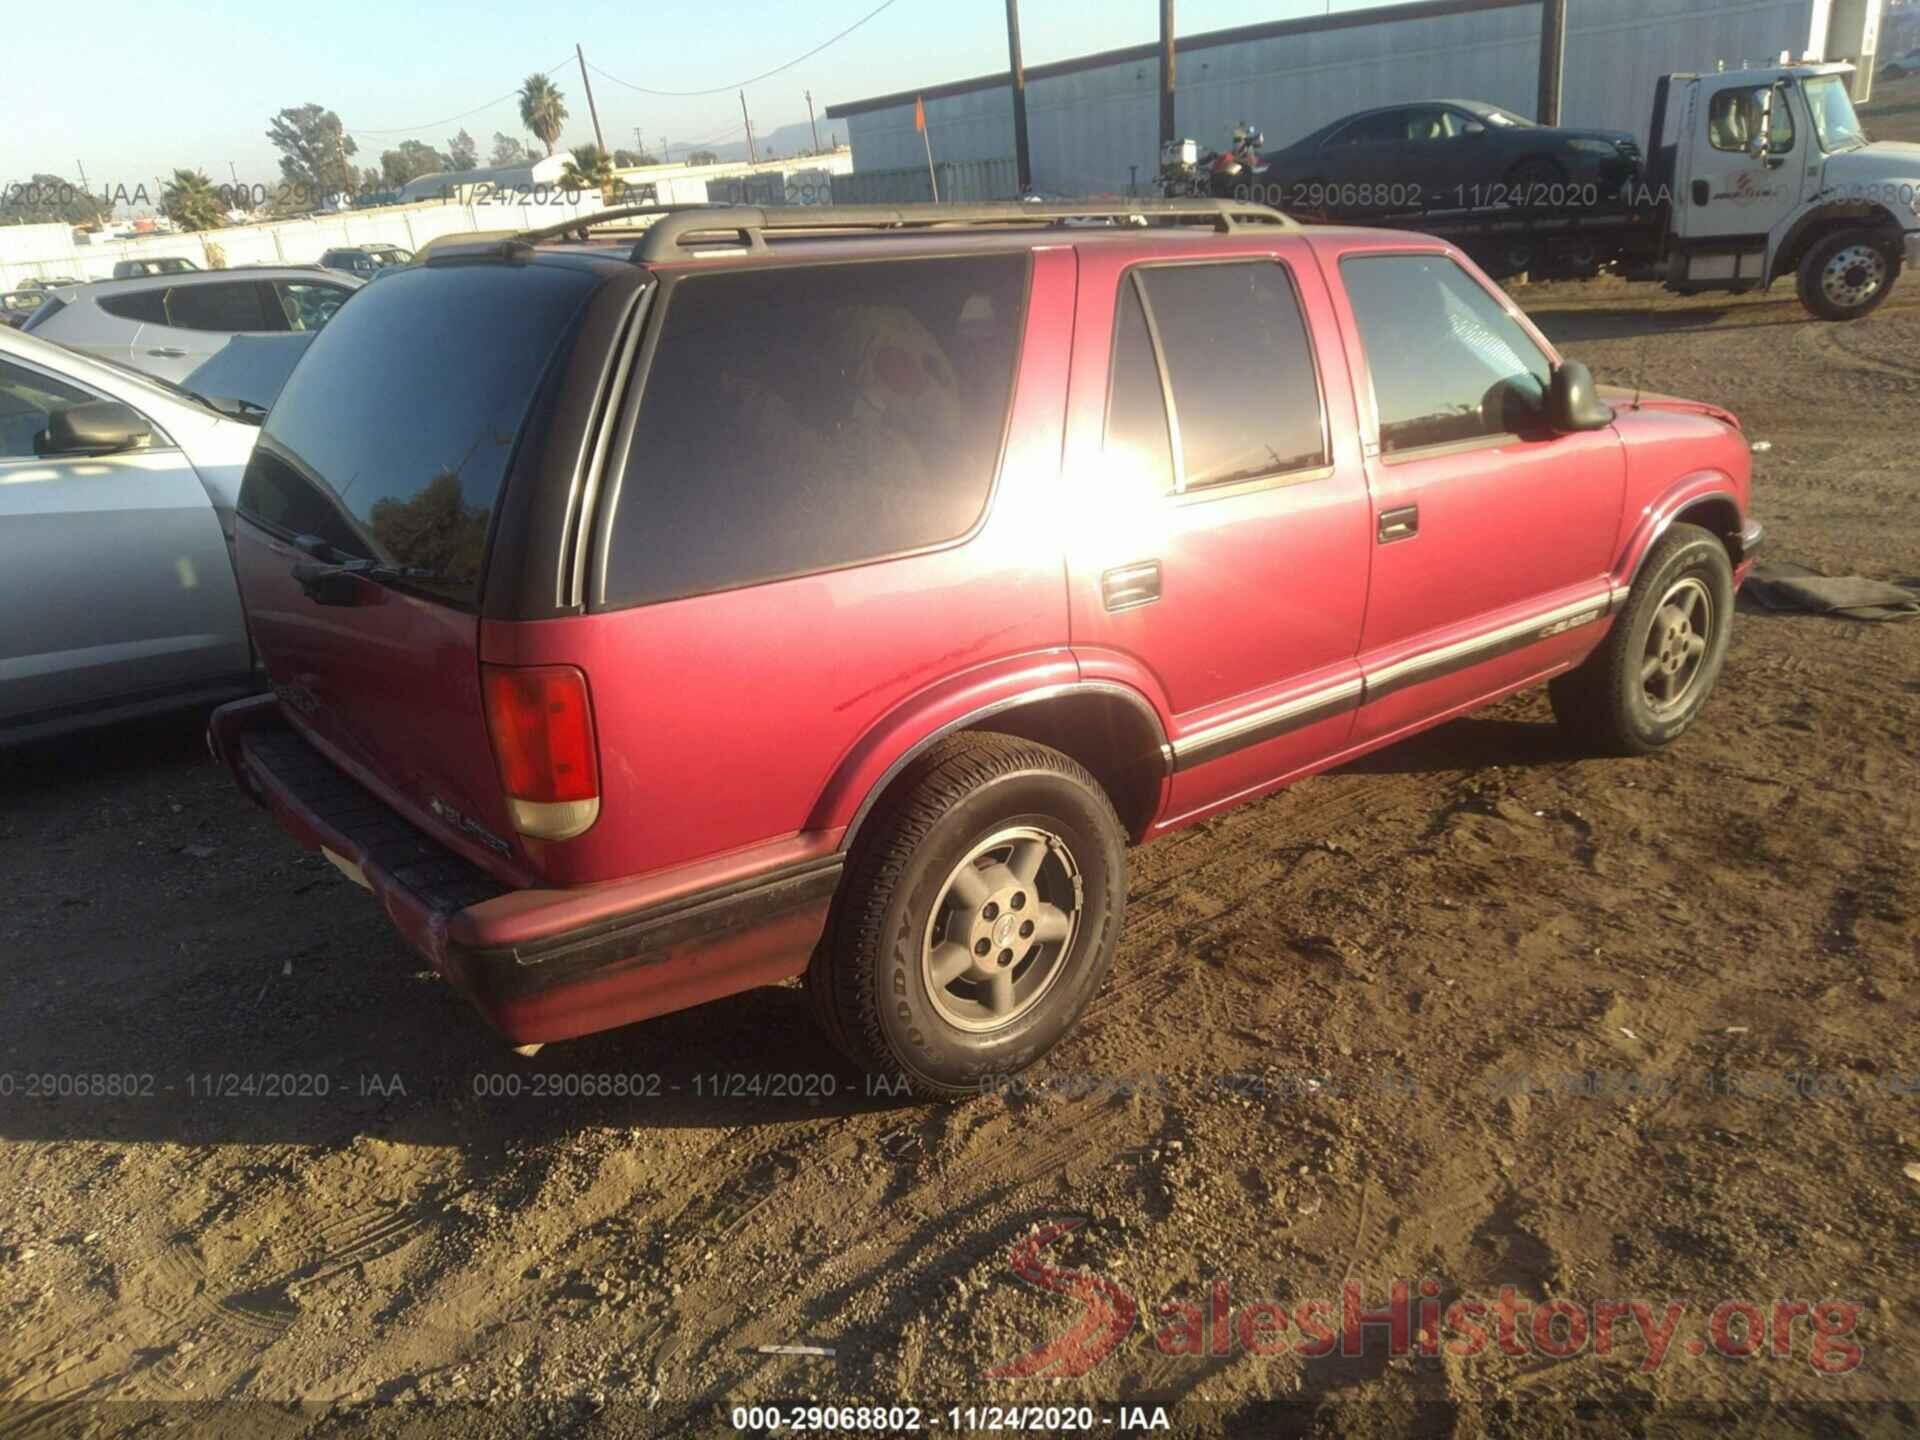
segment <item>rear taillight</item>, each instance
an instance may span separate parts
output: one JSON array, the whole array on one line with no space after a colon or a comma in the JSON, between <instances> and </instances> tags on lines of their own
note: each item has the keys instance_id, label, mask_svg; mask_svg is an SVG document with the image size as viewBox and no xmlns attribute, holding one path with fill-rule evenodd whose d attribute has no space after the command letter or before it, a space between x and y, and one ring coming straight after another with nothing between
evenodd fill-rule
<instances>
[{"instance_id":1,"label":"rear taillight","mask_svg":"<svg viewBox=\"0 0 1920 1440\"><path fill-rule=\"evenodd\" d=\"M511 667L482 665L482 683L486 713L498 769L515 829L524 836L557 841L577 836L592 826L599 812L599 780L592 714L584 673L571 666Z\"/></svg>"}]
</instances>

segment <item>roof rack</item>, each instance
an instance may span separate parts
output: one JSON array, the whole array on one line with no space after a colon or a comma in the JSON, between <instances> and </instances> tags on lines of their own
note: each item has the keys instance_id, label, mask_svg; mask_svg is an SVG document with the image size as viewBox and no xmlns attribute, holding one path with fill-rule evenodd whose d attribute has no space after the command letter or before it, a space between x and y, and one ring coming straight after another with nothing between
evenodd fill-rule
<instances>
[{"instance_id":1,"label":"roof rack","mask_svg":"<svg viewBox=\"0 0 1920 1440\"><path fill-rule=\"evenodd\" d=\"M591 230L625 218L656 217L653 224L640 232L631 258L639 263L666 260L699 243L730 245L764 253L768 236L875 234L1012 227L1052 228L1085 221L1204 225L1221 234L1268 227L1299 229L1298 224L1280 211L1264 205L1221 199L1124 198L1086 201L1007 201L987 203L763 207L698 204L618 207L517 235L518 243L529 244L576 235L584 239Z\"/></svg>"}]
</instances>

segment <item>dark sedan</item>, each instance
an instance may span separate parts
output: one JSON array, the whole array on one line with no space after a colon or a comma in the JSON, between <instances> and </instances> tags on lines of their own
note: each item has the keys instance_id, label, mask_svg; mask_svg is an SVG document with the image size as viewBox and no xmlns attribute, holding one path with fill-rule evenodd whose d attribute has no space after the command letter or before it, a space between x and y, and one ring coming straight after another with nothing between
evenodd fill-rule
<instances>
[{"instance_id":1,"label":"dark sedan","mask_svg":"<svg viewBox=\"0 0 1920 1440\"><path fill-rule=\"evenodd\" d=\"M1367 215L1490 208L1590 209L1614 206L1638 173L1641 159L1637 140L1626 132L1544 127L1499 106L1475 100L1435 100L1380 108L1345 117L1268 156L1254 178L1264 192L1256 197L1285 209L1334 215Z\"/></svg>"}]
</instances>

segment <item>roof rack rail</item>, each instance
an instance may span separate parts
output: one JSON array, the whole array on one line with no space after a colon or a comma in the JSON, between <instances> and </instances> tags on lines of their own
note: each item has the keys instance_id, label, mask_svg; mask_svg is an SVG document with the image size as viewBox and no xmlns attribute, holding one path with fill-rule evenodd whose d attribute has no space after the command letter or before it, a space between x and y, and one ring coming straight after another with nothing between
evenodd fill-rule
<instances>
[{"instance_id":1,"label":"roof rack rail","mask_svg":"<svg viewBox=\"0 0 1920 1440\"><path fill-rule=\"evenodd\" d=\"M589 230L626 218L657 217L641 234L631 258L639 263L665 260L704 240L764 252L769 234L849 234L1027 226L1049 228L1076 222L1108 220L1146 224L1205 224L1221 234L1264 227L1299 229L1297 221L1266 205L1213 198L1155 198L1072 201L1006 201L985 203L766 207L690 204L617 207L518 235L519 242L530 244L577 234L584 239Z\"/></svg>"}]
</instances>

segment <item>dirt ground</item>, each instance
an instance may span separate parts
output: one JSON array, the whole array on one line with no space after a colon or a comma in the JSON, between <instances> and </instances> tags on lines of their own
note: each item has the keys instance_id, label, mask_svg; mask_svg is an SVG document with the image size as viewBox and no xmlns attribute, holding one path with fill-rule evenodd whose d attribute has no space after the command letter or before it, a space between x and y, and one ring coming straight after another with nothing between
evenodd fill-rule
<instances>
[{"instance_id":1,"label":"dirt ground","mask_svg":"<svg viewBox=\"0 0 1920 1440\"><path fill-rule=\"evenodd\" d=\"M194 716L0 756L0 933L6 1025L0 1123L0 1433L329 1433L430 1423L498 1433L724 1433L734 1405L919 1403L924 1426L988 1429L947 1405L1090 1404L1107 1430L1121 1400L1164 1407L1177 1434L1631 1431L1635 1405L1740 1406L1738 1432L1894 1433L1920 1420L1920 1017L1920 629L1742 611L1720 687L1700 724L1668 755L1633 761L1587 759L1558 738L1542 695L1526 695L1133 854L1129 925L1106 993L1028 1085L950 1109L909 1104L826 1059L796 987L768 990L520 1059L506 1052L325 861L298 851L207 762ZM1768 556L1888 580L1920 573L1920 274L1877 314L1849 327L1810 323L1791 295L1682 299L1613 283L1519 291L1554 340L1601 376L1724 403L1774 448L1756 461ZM1394 1355L1377 1326L1359 1355L1276 1354L1238 1343L1249 1305L1386 1305L1394 1282L1433 1280L1436 1303L1568 1300L1592 1321L1468 1353ZM1601 1303L1682 1308L1664 1357L1631 1318L1598 1354ZM1736 1359L1747 1326L1758 1306L1766 1343ZM1834 1307L1776 1324L1778 1300ZM1190 1314L1206 1353L1178 1354Z\"/></svg>"}]
</instances>

